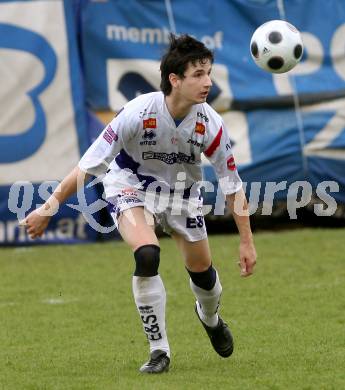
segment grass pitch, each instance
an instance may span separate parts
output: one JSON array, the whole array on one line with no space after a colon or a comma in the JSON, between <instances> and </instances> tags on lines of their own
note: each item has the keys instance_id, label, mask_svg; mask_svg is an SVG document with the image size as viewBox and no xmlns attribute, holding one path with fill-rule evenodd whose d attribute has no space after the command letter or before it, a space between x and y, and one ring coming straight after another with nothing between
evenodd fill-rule
<instances>
[{"instance_id":1,"label":"grass pitch","mask_svg":"<svg viewBox=\"0 0 345 390\"><path fill-rule=\"evenodd\" d=\"M255 276L247 279L240 278L236 262L238 237L234 235L211 236L210 241L215 265L218 269L223 287L221 314L230 325L235 338L235 352L230 359L222 359L213 351L206 335L194 313L194 301L180 256L172 240L161 239L162 255L160 270L167 290L167 324L172 355L171 372L157 376L146 376L138 372L138 368L148 358L148 348L131 294L132 254L122 242L73 246L56 246L9 249L0 249L0 388L6 390L37 389L155 389L345 389L345 229L306 229L286 232L256 234L256 243L259 257Z\"/></svg>"}]
</instances>

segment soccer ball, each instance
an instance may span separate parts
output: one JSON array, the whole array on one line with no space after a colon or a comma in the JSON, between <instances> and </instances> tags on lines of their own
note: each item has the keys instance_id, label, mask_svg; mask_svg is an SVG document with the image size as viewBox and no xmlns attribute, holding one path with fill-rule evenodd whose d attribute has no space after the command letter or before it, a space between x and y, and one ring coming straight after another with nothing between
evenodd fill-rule
<instances>
[{"instance_id":1,"label":"soccer ball","mask_svg":"<svg viewBox=\"0 0 345 390\"><path fill-rule=\"evenodd\" d=\"M257 65L264 70L274 73L284 73L289 71L297 65L301 58L303 53L303 43L299 31L292 25L286 21L278 20L273 20L265 23L256 29L251 39L250 46L251 55Z\"/></svg>"}]
</instances>

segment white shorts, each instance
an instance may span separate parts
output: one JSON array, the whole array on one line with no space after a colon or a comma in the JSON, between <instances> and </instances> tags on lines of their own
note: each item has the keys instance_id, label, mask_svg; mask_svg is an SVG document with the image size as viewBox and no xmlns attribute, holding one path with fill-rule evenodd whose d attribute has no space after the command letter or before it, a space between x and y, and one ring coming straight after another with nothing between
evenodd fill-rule
<instances>
[{"instance_id":1,"label":"white shorts","mask_svg":"<svg viewBox=\"0 0 345 390\"><path fill-rule=\"evenodd\" d=\"M159 194L151 194L131 188L124 188L118 192L116 196L109 200L110 213L118 229L118 219L122 212L131 208L138 207L143 207L151 213L155 218L155 222L160 225L165 232L170 235L175 232L184 237L187 241L192 242L203 240L207 237L207 233L204 218L202 211L202 198L182 199L178 197L166 196L159 197Z\"/></svg>"}]
</instances>

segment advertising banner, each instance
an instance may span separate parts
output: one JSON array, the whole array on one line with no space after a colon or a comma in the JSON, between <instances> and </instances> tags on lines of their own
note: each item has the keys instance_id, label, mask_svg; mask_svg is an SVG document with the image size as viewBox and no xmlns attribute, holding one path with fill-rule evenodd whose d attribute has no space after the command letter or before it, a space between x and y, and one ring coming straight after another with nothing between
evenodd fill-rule
<instances>
[{"instance_id":1,"label":"advertising banner","mask_svg":"<svg viewBox=\"0 0 345 390\"><path fill-rule=\"evenodd\" d=\"M18 230L18 218L43 201L57 184L77 163L81 154L89 144L86 128L79 59L76 42L75 17L70 2L56 1L0 1L0 85L0 224L0 244L23 243L28 242L28 236ZM69 207L65 209L52 218L52 228L56 233L44 235L43 241L52 242L56 240L76 241L95 238L96 233L81 222L79 213ZM93 189L88 192L90 199L95 198L97 192Z\"/></svg>"},{"instance_id":2,"label":"advertising banner","mask_svg":"<svg viewBox=\"0 0 345 390\"><path fill-rule=\"evenodd\" d=\"M160 80L159 61L169 40L170 31L190 34L201 40L214 51L216 57L212 72L213 87L208 102L223 115L233 141L234 153L241 176L245 182L281 183L273 198L287 200L289 183L307 181L314 195L319 183L333 181L334 198L339 202L344 202L345 140L344 102L345 90L345 3L340 0L329 0L326 7L323 0L306 1L298 0L279 2L275 0L190 1L176 0L171 3L171 10L164 1L137 1L125 2L113 0L104 2L83 1L81 8L82 31L81 38L87 98L89 105L95 109L110 109L116 112L128 101L140 94L159 89ZM249 45L252 34L258 26L269 20L284 18L301 30L304 45L304 53L301 63L288 74L273 74L263 71L256 66L250 56ZM205 160L204 171L209 180L215 181L214 172ZM263 189L259 194L262 201L264 194ZM208 193L208 198L215 199L214 195Z\"/></svg>"},{"instance_id":3,"label":"advertising banner","mask_svg":"<svg viewBox=\"0 0 345 390\"><path fill-rule=\"evenodd\" d=\"M104 1L92 1L88 0L81 3L81 37L87 97L88 103L95 109L121 109L124 100L132 99L136 94L159 89L159 60L169 39L169 32L175 30L177 34L188 33L201 40L214 51L216 59L213 72L214 86L209 101L217 110L226 110L232 107L240 109L256 108L269 105L293 104L292 93L295 88L302 102L316 101L345 95L345 3L341 0L329 0L326 7L324 0L292 0L280 2L285 5L284 11L278 8L279 3L275 0L205 0L195 1L175 0L171 2L171 9L166 7L166 1L138 0L124 1L120 0ZM286 75L276 75L264 72L256 67L251 58L249 47L251 36L258 26L269 20L286 18L301 31L305 48L302 61L290 74L294 75L294 82Z\"/></svg>"}]
</instances>

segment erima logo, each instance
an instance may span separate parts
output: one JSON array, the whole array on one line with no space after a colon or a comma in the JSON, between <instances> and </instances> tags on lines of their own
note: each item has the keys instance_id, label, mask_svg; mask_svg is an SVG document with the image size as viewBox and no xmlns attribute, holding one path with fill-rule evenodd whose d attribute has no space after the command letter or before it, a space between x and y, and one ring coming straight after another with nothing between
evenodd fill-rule
<instances>
[{"instance_id":1,"label":"erima logo","mask_svg":"<svg viewBox=\"0 0 345 390\"><path fill-rule=\"evenodd\" d=\"M139 306L139 310L147 310L152 309L152 306Z\"/></svg>"},{"instance_id":2,"label":"erima logo","mask_svg":"<svg viewBox=\"0 0 345 390\"><path fill-rule=\"evenodd\" d=\"M144 140L146 141L142 141L141 140L140 145L156 145L157 142L154 140Z\"/></svg>"},{"instance_id":3,"label":"erima logo","mask_svg":"<svg viewBox=\"0 0 345 390\"><path fill-rule=\"evenodd\" d=\"M148 140L152 140L155 136L156 138L156 136L155 132L151 130L152 131L147 131L145 130L143 135L142 138Z\"/></svg>"},{"instance_id":4,"label":"erima logo","mask_svg":"<svg viewBox=\"0 0 345 390\"><path fill-rule=\"evenodd\" d=\"M146 131L148 130L144 130L144 133L142 137L145 140L140 142L140 145L156 145L156 141L152 139L156 137L156 133L152 130Z\"/></svg>"},{"instance_id":5,"label":"erima logo","mask_svg":"<svg viewBox=\"0 0 345 390\"><path fill-rule=\"evenodd\" d=\"M141 314L149 314L153 312L153 307L151 306L146 305L148 306L139 306L138 308Z\"/></svg>"}]
</instances>

